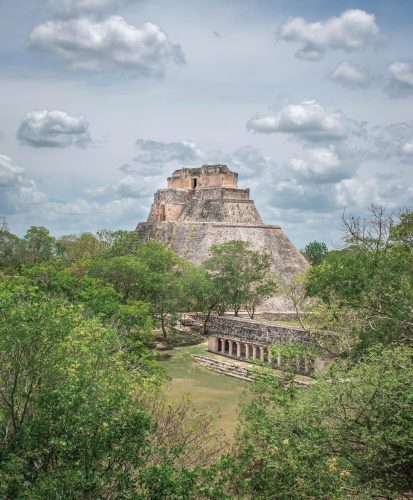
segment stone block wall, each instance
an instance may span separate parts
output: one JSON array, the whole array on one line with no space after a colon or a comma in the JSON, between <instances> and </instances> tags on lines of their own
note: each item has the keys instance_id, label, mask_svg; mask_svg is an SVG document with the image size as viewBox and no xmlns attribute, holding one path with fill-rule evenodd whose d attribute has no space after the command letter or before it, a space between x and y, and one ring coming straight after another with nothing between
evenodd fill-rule
<instances>
[{"instance_id":1,"label":"stone block wall","mask_svg":"<svg viewBox=\"0 0 413 500\"><path fill-rule=\"evenodd\" d=\"M281 325L277 325L270 323L246 319L242 319L228 316L211 316L208 327L208 331L210 335L219 337L237 339L261 345L269 346L275 343L285 342L300 343L304 343L308 341L307 335L305 330L301 328Z\"/></svg>"},{"instance_id":2,"label":"stone block wall","mask_svg":"<svg viewBox=\"0 0 413 500\"><path fill-rule=\"evenodd\" d=\"M143 240L157 239L164 242L168 248L172 249L179 255L197 264L201 264L209 257L211 245L224 243L233 240L240 240L249 242L252 249L267 253L270 257L272 270L287 278L299 272L308 267L307 261L295 248L279 227L274 225L234 224L209 222L169 221L171 222L159 222L139 223L136 229Z\"/></svg>"},{"instance_id":3,"label":"stone block wall","mask_svg":"<svg viewBox=\"0 0 413 500\"><path fill-rule=\"evenodd\" d=\"M237 184L238 174L230 171L228 167L224 165L205 165L199 168L187 168L176 170L168 180L168 188L188 190L211 187L223 187L236 188Z\"/></svg>"},{"instance_id":4,"label":"stone block wall","mask_svg":"<svg viewBox=\"0 0 413 500\"><path fill-rule=\"evenodd\" d=\"M249 200L212 199L204 199L194 198L184 209L181 216L181 220L185 220L197 222L225 222L235 224L262 224L262 221L256 208L253 201Z\"/></svg>"}]
</instances>

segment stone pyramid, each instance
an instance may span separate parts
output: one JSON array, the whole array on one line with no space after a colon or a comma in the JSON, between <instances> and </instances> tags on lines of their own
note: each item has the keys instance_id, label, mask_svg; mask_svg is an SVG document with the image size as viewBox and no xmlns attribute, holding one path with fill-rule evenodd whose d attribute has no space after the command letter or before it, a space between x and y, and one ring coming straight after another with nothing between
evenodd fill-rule
<instances>
[{"instance_id":1,"label":"stone pyramid","mask_svg":"<svg viewBox=\"0 0 413 500\"><path fill-rule=\"evenodd\" d=\"M273 270L286 279L308 267L308 263L283 232L280 226L264 224L249 194L249 189L241 189L237 188L238 174L232 171L225 165L204 165L198 168L185 168L177 170L167 180L167 188L158 190L154 195L154 199L147 222L139 223L136 230L143 240L157 239L165 243L167 247L173 250L179 255L199 265L208 258L210 246L234 240L241 240L249 242L252 249L266 252L270 257ZM273 307L278 308L274 303Z\"/></svg>"}]
</instances>

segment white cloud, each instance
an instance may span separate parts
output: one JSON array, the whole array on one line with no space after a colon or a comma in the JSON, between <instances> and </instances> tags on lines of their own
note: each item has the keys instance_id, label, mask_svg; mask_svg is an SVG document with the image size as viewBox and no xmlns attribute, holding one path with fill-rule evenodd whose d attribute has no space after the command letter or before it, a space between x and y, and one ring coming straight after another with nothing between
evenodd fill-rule
<instances>
[{"instance_id":1,"label":"white cloud","mask_svg":"<svg viewBox=\"0 0 413 500\"><path fill-rule=\"evenodd\" d=\"M103 199L113 199L111 200L130 198L141 199L149 197L153 194L154 184L141 176L132 173L126 176L116 183L114 184L102 186L94 189L90 189L86 190L86 194L94 198Z\"/></svg>"},{"instance_id":2,"label":"white cloud","mask_svg":"<svg viewBox=\"0 0 413 500\"><path fill-rule=\"evenodd\" d=\"M413 161L413 121L392 124L385 127L377 127L374 131L373 135L376 149L375 154L380 158L397 158L406 163Z\"/></svg>"},{"instance_id":3,"label":"white cloud","mask_svg":"<svg viewBox=\"0 0 413 500\"><path fill-rule=\"evenodd\" d=\"M89 124L83 116L72 116L63 111L59 110L47 111L49 110L40 110L38 111L31 111L26 114L22 120L16 135L19 142L23 144L35 147L64 148L74 144L79 147L83 147L92 141L88 130Z\"/></svg>"},{"instance_id":4,"label":"white cloud","mask_svg":"<svg viewBox=\"0 0 413 500\"><path fill-rule=\"evenodd\" d=\"M353 9L342 12L339 17L333 17L324 21L308 22L301 17L291 18L281 25L278 31L278 39L290 42L299 42L303 44L303 48L296 53L297 58L309 60L320 60L328 50L343 50L347 52L363 48L369 44L377 40L379 31L376 21L375 16L359 9Z\"/></svg>"},{"instance_id":5,"label":"white cloud","mask_svg":"<svg viewBox=\"0 0 413 500\"><path fill-rule=\"evenodd\" d=\"M385 174L377 174L368 179L363 182L358 178L345 180L338 185L337 196L338 202L347 207L364 209L372 204L378 205L382 205L390 209L395 209L413 204L413 183L408 181L402 173L389 173Z\"/></svg>"},{"instance_id":6,"label":"white cloud","mask_svg":"<svg viewBox=\"0 0 413 500\"><path fill-rule=\"evenodd\" d=\"M4 155L0 155L0 215L6 215L13 213L18 213L34 209L39 205L45 203L47 199L45 195L38 190L34 181L26 178L26 174L25 169L17 165L8 157Z\"/></svg>"},{"instance_id":7,"label":"white cloud","mask_svg":"<svg viewBox=\"0 0 413 500\"><path fill-rule=\"evenodd\" d=\"M349 61L341 61L337 66L333 72L329 76L330 80L339 84L345 87L352 88L362 88L367 87L370 83L370 78L368 73L365 69L360 66Z\"/></svg>"},{"instance_id":8,"label":"white cloud","mask_svg":"<svg viewBox=\"0 0 413 500\"><path fill-rule=\"evenodd\" d=\"M175 45L170 42L167 35L158 25L151 23L146 23L140 28L130 25L120 16L112 16L102 21L93 21L87 18L82 18L63 20L52 20L37 26L31 32L29 45L31 49L44 52L49 52L57 56L67 68L75 70L98 71L105 71L119 69L131 72L137 76L162 77L169 66L185 62L184 55L179 45Z\"/></svg>"},{"instance_id":9,"label":"white cloud","mask_svg":"<svg viewBox=\"0 0 413 500\"><path fill-rule=\"evenodd\" d=\"M70 17L79 15L80 14L85 14L98 13L113 9L120 7L134 0L47 0L47 4L53 12L60 16Z\"/></svg>"},{"instance_id":10,"label":"white cloud","mask_svg":"<svg viewBox=\"0 0 413 500\"><path fill-rule=\"evenodd\" d=\"M293 177L276 182L271 190L268 202L269 206L281 209L299 209L306 212L320 213L337 210L343 206L338 202L336 192L337 186L334 184L311 184L303 183L297 178Z\"/></svg>"},{"instance_id":11,"label":"white cloud","mask_svg":"<svg viewBox=\"0 0 413 500\"><path fill-rule=\"evenodd\" d=\"M283 105L277 112L265 114L258 114L249 120L247 124L248 130L260 133L286 133L311 142L324 141L341 140L345 139L352 133L362 133L362 125L348 118L341 111L329 111L324 108L315 100L304 100L300 103Z\"/></svg>"},{"instance_id":12,"label":"white cloud","mask_svg":"<svg viewBox=\"0 0 413 500\"><path fill-rule=\"evenodd\" d=\"M389 65L388 69L391 74L391 78L386 88L385 89L390 97L404 97L413 94L413 63L409 62L402 62L398 61L393 63Z\"/></svg>"},{"instance_id":13,"label":"white cloud","mask_svg":"<svg viewBox=\"0 0 413 500\"><path fill-rule=\"evenodd\" d=\"M138 169L126 164L121 166L120 170L125 173L138 173L145 176L158 176L163 174L169 175L172 169L187 166L198 166L202 164L228 164L232 169L237 171L242 179L250 179L257 176L257 172L262 172L269 167L271 160L263 156L259 150L251 146L244 146L239 148L232 153L226 153L220 150L210 150L204 149L194 142L190 140L173 142L165 142L150 140L139 139L135 142L138 148L138 154L133 160L141 165Z\"/></svg>"},{"instance_id":14,"label":"white cloud","mask_svg":"<svg viewBox=\"0 0 413 500\"><path fill-rule=\"evenodd\" d=\"M408 142L404 143L401 148L402 153L403 153L408 156L412 156L413 158L413 136L412 139Z\"/></svg>"},{"instance_id":15,"label":"white cloud","mask_svg":"<svg viewBox=\"0 0 413 500\"><path fill-rule=\"evenodd\" d=\"M136 187L129 185L127 180L123 179L116 185L117 195L112 199L97 201L91 198L76 198L65 202L50 201L46 195L38 189L35 182L27 176L26 170L16 164L8 157L0 154L0 215L5 215L10 223L11 231L18 225L24 232L29 225L47 225L61 234L65 232L77 232L89 230L96 230L103 227L114 227L134 225L138 219L145 217L148 203L146 199L137 199Z\"/></svg>"},{"instance_id":16,"label":"white cloud","mask_svg":"<svg viewBox=\"0 0 413 500\"><path fill-rule=\"evenodd\" d=\"M198 161L203 157L203 152L193 141L165 142L141 139L137 139L136 144L138 150L138 154L134 159L136 162L148 165L163 165L169 162L176 162L187 165L186 164Z\"/></svg>"},{"instance_id":17,"label":"white cloud","mask_svg":"<svg viewBox=\"0 0 413 500\"><path fill-rule=\"evenodd\" d=\"M237 149L228 160L233 169L239 172L241 182L245 179L258 179L263 177L268 169L271 169L275 163L272 159L264 156L257 148L250 146L244 146Z\"/></svg>"},{"instance_id":18,"label":"white cloud","mask_svg":"<svg viewBox=\"0 0 413 500\"><path fill-rule=\"evenodd\" d=\"M298 180L303 183L316 184L336 183L344 179L353 177L355 170L354 166L351 162L347 162L340 157L334 145L328 147L306 148L306 158L292 158L289 163L289 167Z\"/></svg>"}]
</instances>

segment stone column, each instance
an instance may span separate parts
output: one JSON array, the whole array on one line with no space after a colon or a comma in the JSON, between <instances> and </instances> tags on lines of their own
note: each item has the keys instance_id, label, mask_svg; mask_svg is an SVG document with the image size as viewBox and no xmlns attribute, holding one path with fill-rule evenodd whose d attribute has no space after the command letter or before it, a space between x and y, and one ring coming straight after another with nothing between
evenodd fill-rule
<instances>
[{"instance_id":1,"label":"stone column","mask_svg":"<svg viewBox=\"0 0 413 500\"><path fill-rule=\"evenodd\" d=\"M257 357L257 348L254 344L252 347L252 355L253 359L256 359Z\"/></svg>"},{"instance_id":2,"label":"stone column","mask_svg":"<svg viewBox=\"0 0 413 500\"><path fill-rule=\"evenodd\" d=\"M221 352L222 354L225 353L225 339L220 339L221 343Z\"/></svg>"},{"instance_id":3,"label":"stone column","mask_svg":"<svg viewBox=\"0 0 413 500\"><path fill-rule=\"evenodd\" d=\"M236 342L237 349L237 353L236 355L238 358L241 357L241 344L240 342Z\"/></svg>"},{"instance_id":4,"label":"stone column","mask_svg":"<svg viewBox=\"0 0 413 500\"><path fill-rule=\"evenodd\" d=\"M219 344L220 340L220 339L214 336L209 336L208 341L208 350L212 352L219 352L220 348Z\"/></svg>"},{"instance_id":5,"label":"stone column","mask_svg":"<svg viewBox=\"0 0 413 500\"><path fill-rule=\"evenodd\" d=\"M281 356L279 353L277 356L277 366L280 367L281 367Z\"/></svg>"},{"instance_id":6,"label":"stone column","mask_svg":"<svg viewBox=\"0 0 413 500\"><path fill-rule=\"evenodd\" d=\"M246 343L245 346L245 359L248 360L249 358L249 346L250 348L249 344Z\"/></svg>"},{"instance_id":7,"label":"stone column","mask_svg":"<svg viewBox=\"0 0 413 500\"><path fill-rule=\"evenodd\" d=\"M268 363L272 364L272 356L271 347L270 345L267 349L267 357Z\"/></svg>"},{"instance_id":8,"label":"stone column","mask_svg":"<svg viewBox=\"0 0 413 500\"><path fill-rule=\"evenodd\" d=\"M261 346L259 347L260 351L260 359L263 363L264 361L264 352L265 348Z\"/></svg>"},{"instance_id":9,"label":"stone column","mask_svg":"<svg viewBox=\"0 0 413 500\"><path fill-rule=\"evenodd\" d=\"M229 340L229 356L233 356L233 341Z\"/></svg>"},{"instance_id":10,"label":"stone column","mask_svg":"<svg viewBox=\"0 0 413 500\"><path fill-rule=\"evenodd\" d=\"M304 367L305 365L304 371L306 375L309 375L310 372L309 361L307 358L304 358Z\"/></svg>"},{"instance_id":11,"label":"stone column","mask_svg":"<svg viewBox=\"0 0 413 500\"><path fill-rule=\"evenodd\" d=\"M300 360L299 356L296 356L296 372L299 373L300 371Z\"/></svg>"}]
</instances>

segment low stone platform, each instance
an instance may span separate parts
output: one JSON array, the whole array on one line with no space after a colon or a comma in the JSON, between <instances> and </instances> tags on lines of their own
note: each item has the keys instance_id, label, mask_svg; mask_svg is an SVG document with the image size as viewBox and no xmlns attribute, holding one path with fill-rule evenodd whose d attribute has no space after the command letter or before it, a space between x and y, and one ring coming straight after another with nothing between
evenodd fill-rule
<instances>
[{"instance_id":1,"label":"low stone platform","mask_svg":"<svg viewBox=\"0 0 413 500\"><path fill-rule=\"evenodd\" d=\"M233 363L212 358L210 356L196 355L192 355L193 359L200 365L219 373L236 378L249 382L253 382L257 378L258 370L263 369L258 365L253 368L245 367L241 361L236 361ZM311 385L314 381L306 377L295 376L294 383L305 387ZM281 377L284 373L282 371L274 369L273 372L275 376Z\"/></svg>"},{"instance_id":2,"label":"low stone platform","mask_svg":"<svg viewBox=\"0 0 413 500\"><path fill-rule=\"evenodd\" d=\"M192 355L196 362L201 365L213 370L214 371L246 381L250 382L255 380L255 376L248 369L241 366L235 364L213 359L209 357L205 356L197 355Z\"/></svg>"}]
</instances>

